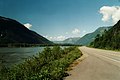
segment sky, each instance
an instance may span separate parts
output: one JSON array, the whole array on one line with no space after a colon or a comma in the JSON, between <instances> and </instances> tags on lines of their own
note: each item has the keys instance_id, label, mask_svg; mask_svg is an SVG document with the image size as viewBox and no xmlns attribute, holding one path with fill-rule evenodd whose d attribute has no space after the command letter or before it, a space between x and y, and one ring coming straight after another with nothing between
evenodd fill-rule
<instances>
[{"instance_id":1,"label":"sky","mask_svg":"<svg viewBox=\"0 0 120 80\"><path fill-rule=\"evenodd\" d=\"M18 21L24 25L31 30L32 30L45 37L50 40L54 41L58 41L63 40L70 37L81 37L88 33L90 33L94 31L99 27L107 26L111 26L115 24L120 18L119 14L120 12L120 0L0 0L0 16L2 16L14 19Z\"/></svg>"}]
</instances>

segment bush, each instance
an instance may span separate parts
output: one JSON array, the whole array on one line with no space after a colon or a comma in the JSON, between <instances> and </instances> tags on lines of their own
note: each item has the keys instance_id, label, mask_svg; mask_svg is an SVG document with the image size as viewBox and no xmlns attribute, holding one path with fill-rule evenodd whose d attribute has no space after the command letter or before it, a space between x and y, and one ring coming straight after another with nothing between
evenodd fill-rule
<instances>
[{"instance_id":1,"label":"bush","mask_svg":"<svg viewBox=\"0 0 120 80\"><path fill-rule=\"evenodd\" d=\"M71 47L63 49L59 46L56 46L52 48L48 47L46 47L38 56L34 56L25 60L24 62L9 69L5 67L1 71L5 73L0 74L0 80L37 80L35 79L42 80L61 80L66 74L65 72L67 68L74 60L78 58L82 55L78 48L74 47Z\"/></svg>"}]
</instances>

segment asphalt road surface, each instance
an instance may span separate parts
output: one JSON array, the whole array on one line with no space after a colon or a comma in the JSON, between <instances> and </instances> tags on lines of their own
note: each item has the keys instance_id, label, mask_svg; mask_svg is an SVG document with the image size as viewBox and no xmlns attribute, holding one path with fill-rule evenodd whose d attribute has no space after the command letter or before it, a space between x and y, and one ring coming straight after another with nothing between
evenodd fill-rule
<instances>
[{"instance_id":1,"label":"asphalt road surface","mask_svg":"<svg viewBox=\"0 0 120 80\"><path fill-rule=\"evenodd\" d=\"M79 63L78 65L73 68L73 70L69 71L70 76L66 77L65 80L120 80L120 52L118 52L106 50L97 49L85 47L80 47L79 49L81 50L84 55L82 56L86 56L84 60Z\"/></svg>"}]
</instances>

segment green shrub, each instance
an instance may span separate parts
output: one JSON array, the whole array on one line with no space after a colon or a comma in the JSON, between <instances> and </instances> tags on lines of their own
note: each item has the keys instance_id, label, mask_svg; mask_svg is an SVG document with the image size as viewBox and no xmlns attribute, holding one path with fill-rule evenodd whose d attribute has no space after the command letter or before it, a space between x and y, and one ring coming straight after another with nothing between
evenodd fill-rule
<instances>
[{"instance_id":1,"label":"green shrub","mask_svg":"<svg viewBox=\"0 0 120 80\"><path fill-rule=\"evenodd\" d=\"M0 80L61 80L66 74L65 72L67 68L71 63L82 55L78 48L74 47L71 47L63 49L59 46L54 46L53 48L47 47L40 53L39 54L38 56L34 56L25 60L24 62L18 65L14 65L16 66L9 68L11 69L4 67L1 69Z\"/></svg>"}]
</instances>

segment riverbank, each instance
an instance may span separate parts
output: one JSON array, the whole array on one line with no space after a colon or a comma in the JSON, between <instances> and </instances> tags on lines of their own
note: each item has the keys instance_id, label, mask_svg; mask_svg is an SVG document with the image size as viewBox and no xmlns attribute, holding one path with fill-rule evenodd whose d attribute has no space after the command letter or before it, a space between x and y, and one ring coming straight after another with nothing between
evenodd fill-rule
<instances>
[{"instance_id":1,"label":"riverbank","mask_svg":"<svg viewBox=\"0 0 120 80\"><path fill-rule=\"evenodd\" d=\"M47 47L40 53L38 54L40 55L37 55L25 60L24 62L9 69L4 66L5 65L1 66L0 73L0 79L5 80L13 80L11 79L20 80L31 79L48 80L61 80L65 75L66 77L66 71L68 67L73 61L77 59L81 56L82 56L82 54L78 48L73 46L74 47L65 48L63 49L58 46L54 46L53 48Z\"/></svg>"},{"instance_id":2,"label":"riverbank","mask_svg":"<svg viewBox=\"0 0 120 80\"><path fill-rule=\"evenodd\" d=\"M7 44L0 44L0 48L7 47L11 48L22 47L40 47L53 46L82 46L80 45L68 44L54 44L56 43L50 44L33 44L21 43L11 43Z\"/></svg>"}]
</instances>

